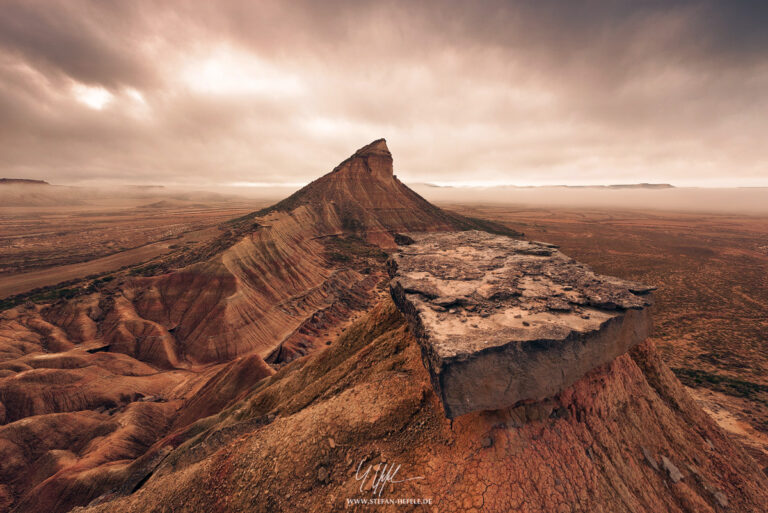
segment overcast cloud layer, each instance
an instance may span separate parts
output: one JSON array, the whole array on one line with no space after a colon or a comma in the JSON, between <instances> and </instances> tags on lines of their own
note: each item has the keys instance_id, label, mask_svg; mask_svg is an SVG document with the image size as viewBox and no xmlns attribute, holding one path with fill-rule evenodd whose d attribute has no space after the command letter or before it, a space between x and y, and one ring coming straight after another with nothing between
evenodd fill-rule
<instances>
[{"instance_id":1,"label":"overcast cloud layer","mask_svg":"<svg viewBox=\"0 0 768 513\"><path fill-rule=\"evenodd\" d=\"M125 182L199 185L241 182L301 184L321 175L360 146L380 137L387 138L399 177L410 182L545 184L668 182L684 185L768 185L768 3L761 1L696 2L644 1L541 2L234 1L198 2L5 0L0 17L0 176L46 179L55 183Z\"/></svg>"}]
</instances>

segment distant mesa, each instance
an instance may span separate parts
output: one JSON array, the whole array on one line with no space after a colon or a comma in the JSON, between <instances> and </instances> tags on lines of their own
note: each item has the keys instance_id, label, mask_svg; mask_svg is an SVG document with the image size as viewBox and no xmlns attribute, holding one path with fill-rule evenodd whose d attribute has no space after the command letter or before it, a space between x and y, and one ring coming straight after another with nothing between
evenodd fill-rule
<instances>
[{"instance_id":1,"label":"distant mesa","mask_svg":"<svg viewBox=\"0 0 768 513\"><path fill-rule=\"evenodd\" d=\"M544 188L561 188L584 189L665 189L676 188L673 185L665 183L638 183L636 184L625 184L595 185L556 185L534 186L526 187L529 188L541 187Z\"/></svg>"},{"instance_id":2,"label":"distant mesa","mask_svg":"<svg viewBox=\"0 0 768 513\"><path fill-rule=\"evenodd\" d=\"M543 188L574 188L578 189L582 188L597 189L665 189L676 188L673 185L665 183L638 183L634 184L630 184L590 185L555 185L539 186ZM538 186L530 186L534 188Z\"/></svg>"},{"instance_id":3,"label":"distant mesa","mask_svg":"<svg viewBox=\"0 0 768 513\"><path fill-rule=\"evenodd\" d=\"M0 185L25 185L46 186L50 185L47 181L41 180L28 179L14 178L0 178Z\"/></svg>"},{"instance_id":4,"label":"distant mesa","mask_svg":"<svg viewBox=\"0 0 768 513\"><path fill-rule=\"evenodd\" d=\"M625 184L617 184L603 185L599 184L589 185L568 185L564 184L554 185L514 185L510 184L490 185L465 185L461 186L449 185L442 185L426 182L411 183L412 186L420 187L439 188L449 189L460 188L503 189L507 188L518 189L551 188L573 188L577 189L584 188L609 189L664 189L675 188L674 185L666 183L647 183Z\"/></svg>"},{"instance_id":5,"label":"distant mesa","mask_svg":"<svg viewBox=\"0 0 768 513\"><path fill-rule=\"evenodd\" d=\"M638 184L619 184L609 185L608 188L619 189L663 189L676 188L672 185L667 183L640 183Z\"/></svg>"}]
</instances>

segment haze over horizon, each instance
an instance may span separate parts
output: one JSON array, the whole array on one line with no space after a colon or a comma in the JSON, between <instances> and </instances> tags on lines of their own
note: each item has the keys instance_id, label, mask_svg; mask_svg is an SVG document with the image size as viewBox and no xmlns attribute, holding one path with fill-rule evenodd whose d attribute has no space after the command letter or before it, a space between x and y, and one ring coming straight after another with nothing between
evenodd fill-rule
<instances>
[{"instance_id":1,"label":"haze over horizon","mask_svg":"<svg viewBox=\"0 0 768 513\"><path fill-rule=\"evenodd\" d=\"M395 171L405 183L556 185L671 183L678 186L768 186L768 151L764 143L768 113L768 8L763 2L591 2L582 7L567 3L453 2L257 2L224 1L214 3L46 1L5 1L0 34L0 176L46 180L58 184L137 183L197 186L252 183L297 187L332 169L339 157L383 136L395 156Z\"/></svg>"}]
</instances>

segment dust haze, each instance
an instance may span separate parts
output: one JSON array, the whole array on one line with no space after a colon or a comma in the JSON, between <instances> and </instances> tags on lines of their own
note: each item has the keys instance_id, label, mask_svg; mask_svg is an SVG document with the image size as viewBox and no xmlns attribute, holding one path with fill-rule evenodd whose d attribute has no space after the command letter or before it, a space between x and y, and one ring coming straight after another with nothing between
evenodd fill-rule
<instances>
[{"instance_id":1,"label":"dust haze","mask_svg":"<svg viewBox=\"0 0 768 513\"><path fill-rule=\"evenodd\" d=\"M633 188L614 189L605 187L492 187L486 188L464 187L438 187L420 184L412 187L429 201L446 204L480 204L514 206L559 207L577 207L622 210L649 210L749 214L768 214L768 188L675 188L655 189Z\"/></svg>"}]
</instances>

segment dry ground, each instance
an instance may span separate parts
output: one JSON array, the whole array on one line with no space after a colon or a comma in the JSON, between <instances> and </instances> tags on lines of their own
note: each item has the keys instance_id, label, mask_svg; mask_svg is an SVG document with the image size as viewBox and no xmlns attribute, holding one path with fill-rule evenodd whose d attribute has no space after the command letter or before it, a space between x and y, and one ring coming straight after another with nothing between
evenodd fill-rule
<instances>
[{"instance_id":1,"label":"dry ground","mask_svg":"<svg viewBox=\"0 0 768 513\"><path fill-rule=\"evenodd\" d=\"M156 195L152 197L116 199L89 202L83 205L21 207L0 207L0 299L37 288L94 274L99 274L146 261L181 246L202 242L218 235L217 225L222 222L266 206L269 202L254 200L226 198L208 199L193 198L181 200L168 196Z\"/></svg>"},{"instance_id":2,"label":"dry ground","mask_svg":"<svg viewBox=\"0 0 768 513\"><path fill-rule=\"evenodd\" d=\"M517 208L509 206L481 206L449 205L452 209L464 214L505 222L526 233L526 238L559 244L565 253L592 266L597 272L657 285L654 337L667 363L708 412L736 437L747 443L764 467L768 462L768 273L768 217L673 212L535 208Z\"/></svg>"}]
</instances>

